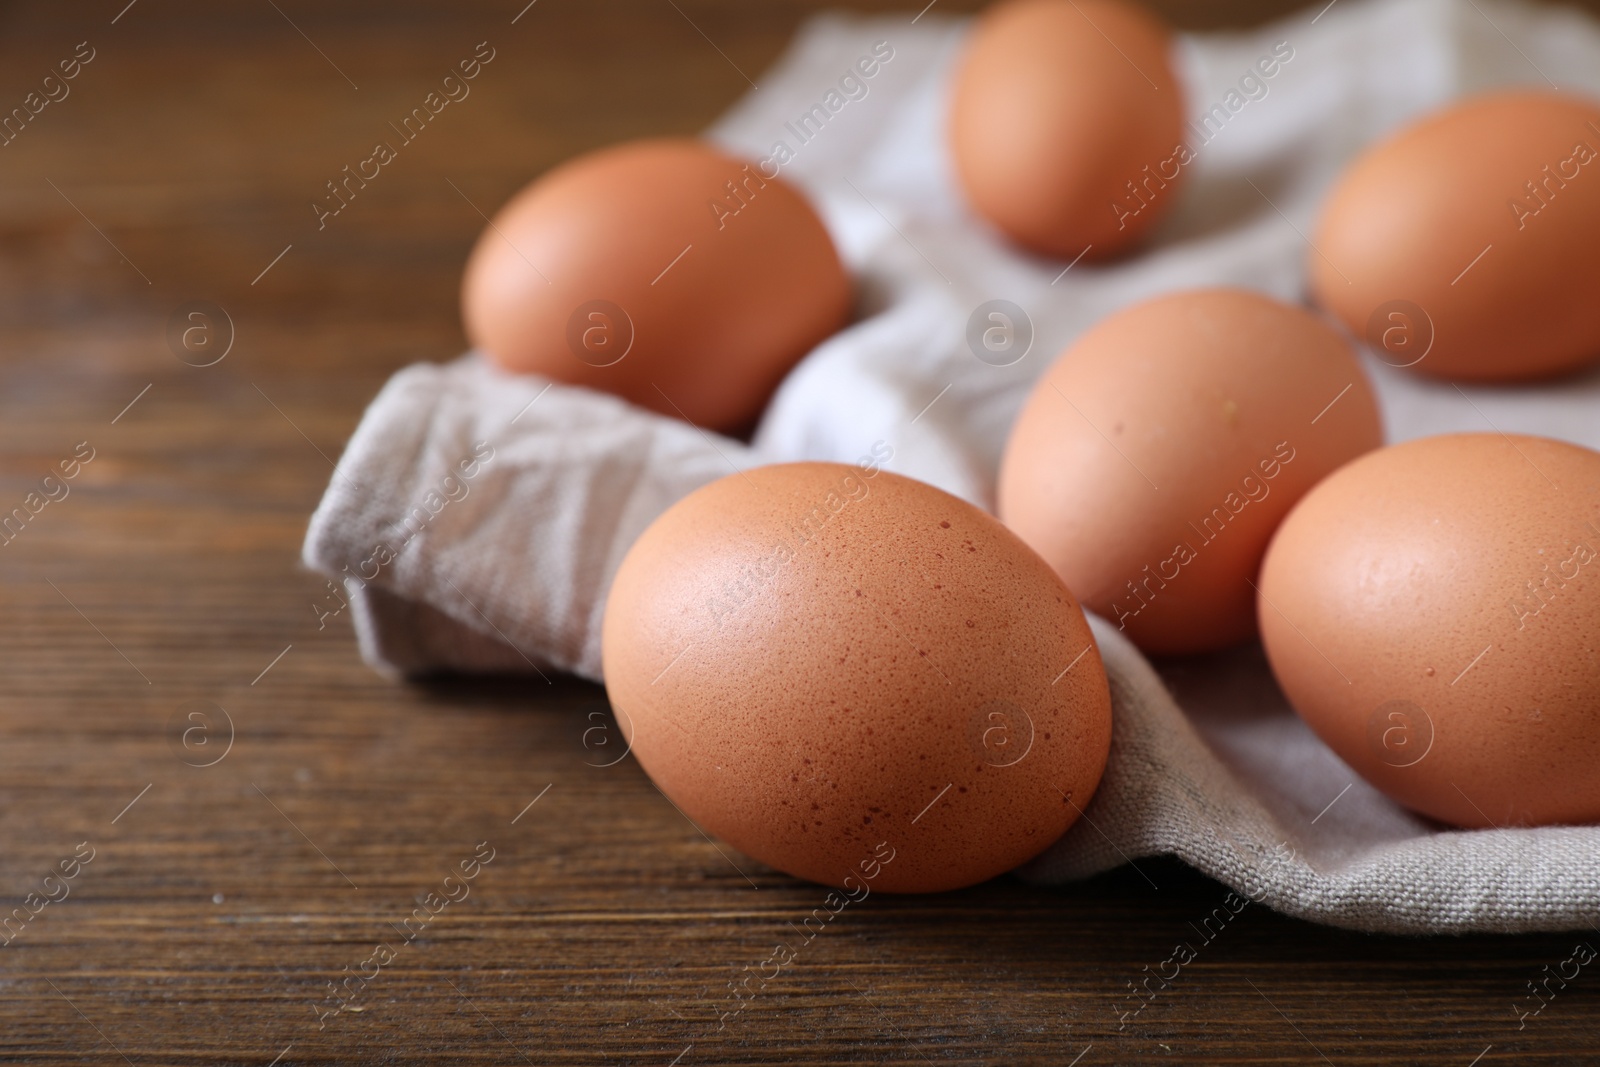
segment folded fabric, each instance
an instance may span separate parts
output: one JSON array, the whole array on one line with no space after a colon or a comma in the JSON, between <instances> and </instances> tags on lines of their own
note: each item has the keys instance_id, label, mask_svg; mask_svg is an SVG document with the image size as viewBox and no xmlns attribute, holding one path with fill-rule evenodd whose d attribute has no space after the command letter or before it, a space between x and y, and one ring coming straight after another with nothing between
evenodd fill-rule
<instances>
[{"instance_id":1,"label":"folded fabric","mask_svg":"<svg viewBox=\"0 0 1600 1067\"><path fill-rule=\"evenodd\" d=\"M857 321L808 355L785 379L748 446L583 390L498 372L476 355L400 371L377 396L351 441L307 533L306 564L346 585L364 657L378 669L403 676L435 670L569 672L600 679L599 625L610 578L633 540L664 508L704 483L760 462L892 456L880 465L991 507L996 468L1010 424L1033 382L1063 346L1107 313L1155 294L1199 285L1240 284L1295 301L1302 294L1307 234L1327 185L1357 151L1401 124L1466 92L1518 82L1600 94L1600 26L1575 12L1478 0L1347 0L1246 34L1181 36L1176 59L1193 117L1221 102L1263 53L1293 54L1199 150L1179 203L1141 253L1108 265L1046 261L1017 252L971 216L955 187L941 137L950 65L966 23L919 18L818 17L709 137L746 157L769 158L785 142L784 175L810 195L859 285ZM1116 733L1106 777L1081 822L1020 874L1045 883L1079 878L1154 854L1174 854L1258 902L1315 921L1362 929L1406 932L1583 929L1600 909L1600 828L1449 831L1400 809L1354 775L1286 706L1257 648L1154 667L1110 625L1092 618L1112 682ZM1600 374L1519 388L1458 387L1415 377L1366 356L1392 441L1457 430L1540 433L1600 448ZM1022 307L1033 343L1017 363L995 367L968 346L968 319L996 297ZM801 143L785 122L809 110L874 46L891 55L820 131Z\"/></svg>"},{"instance_id":2,"label":"folded fabric","mask_svg":"<svg viewBox=\"0 0 1600 1067\"><path fill-rule=\"evenodd\" d=\"M395 375L379 393L350 442L308 530L304 559L310 566L346 583L364 657L385 673L413 675L444 668L469 671L554 669L600 679L599 635L606 589L626 550L657 515L694 488L756 461L746 446L712 438L688 424L647 413L610 396L501 372L470 356L447 366L417 365Z\"/></svg>"}]
</instances>

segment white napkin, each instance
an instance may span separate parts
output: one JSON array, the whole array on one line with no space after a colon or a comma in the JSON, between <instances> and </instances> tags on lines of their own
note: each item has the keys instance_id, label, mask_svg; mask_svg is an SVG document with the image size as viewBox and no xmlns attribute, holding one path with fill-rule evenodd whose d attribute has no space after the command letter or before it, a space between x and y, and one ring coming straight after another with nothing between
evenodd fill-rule
<instances>
[{"instance_id":1,"label":"white napkin","mask_svg":"<svg viewBox=\"0 0 1600 1067\"><path fill-rule=\"evenodd\" d=\"M1159 293L1200 285L1241 284L1293 301L1303 294L1306 243L1320 199L1342 166L1373 139L1459 95L1503 84L1551 85L1600 96L1600 25L1575 12L1481 0L1340 0L1250 33L1182 36L1176 53L1192 116L1220 102L1259 58L1285 42L1294 54L1199 153L1177 206L1142 253L1106 266L1043 260L1012 249L971 215L955 188L942 137L950 64L967 24L925 17L816 17L784 57L707 136L749 158L771 158L779 140L793 153L781 172L812 197L858 283L858 320L809 354L782 384L748 446L591 392L497 372L475 355L397 373L367 411L307 532L305 562L346 585L365 658L382 671L561 669L600 679L599 627L610 578L629 545L659 512L701 484L756 463L893 454L883 465L989 508L1007 430L1034 380L1063 347L1109 312ZM1291 713L1255 648L1166 666L1166 681L1111 627L1093 619L1113 685L1116 735L1106 778L1080 824L1020 873L1047 882L1078 878L1153 854L1174 854L1258 902L1312 920L1371 931L1578 930L1600 909L1600 828L1450 832L1403 811L1361 781ZM1414 377L1367 357L1392 441L1456 430L1542 433L1600 449L1600 373L1527 388L1460 387ZM967 340L969 317L994 298L1024 309L1033 344L1016 363L979 359ZM804 144L786 124L818 104L873 49L893 56Z\"/></svg>"}]
</instances>

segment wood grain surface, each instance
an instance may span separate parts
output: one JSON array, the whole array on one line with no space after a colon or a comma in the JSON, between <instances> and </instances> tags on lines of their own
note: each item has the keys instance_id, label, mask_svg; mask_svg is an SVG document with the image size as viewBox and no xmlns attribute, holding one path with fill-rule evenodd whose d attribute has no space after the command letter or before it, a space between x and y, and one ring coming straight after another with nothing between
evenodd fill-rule
<instances>
[{"instance_id":1,"label":"wood grain surface","mask_svg":"<svg viewBox=\"0 0 1600 1067\"><path fill-rule=\"evenodd\" d=\"M396 368L459 351L458 272L487 212L542 169L579 151L631 136L699 131L747 89L815 3L672 0L397 4L254 0L225 4L38 0L0 7L0 109L11 109L86 41L94 57L0 155L0 512L22 505L59 462L93 453L0 548L0 912L32 914L0 935L0 1062L93 1064L550 1064L857 1063L1574 1064L1600 1061L1600 976L1584 972L1519 1029L1530 983L1570 955L1577 936L1400 940L1321 929L1250 906L1125 1027L1131 988L1223 900L1224 888L1172 862L1151 861L1057 891L1004 879L957 894L853 903L757 994L740 1001L729 986L820 902L823 892L717 848L660 796L632 760L622 760L602 690L569 680L459 679L404 686L362 665L345 613L318 621L327 588L297 564L306 520L366 402ZM320 232L307 204L481 40L497 52L473 88ZM166 339L170 316L200 299L226 310L233 344L214 366L181 363ZM1186 26L1243 24L1285 9L1261 1L1161 6ZM964 10L945 0L927 18Z\"/></svg>"}]
</instances>

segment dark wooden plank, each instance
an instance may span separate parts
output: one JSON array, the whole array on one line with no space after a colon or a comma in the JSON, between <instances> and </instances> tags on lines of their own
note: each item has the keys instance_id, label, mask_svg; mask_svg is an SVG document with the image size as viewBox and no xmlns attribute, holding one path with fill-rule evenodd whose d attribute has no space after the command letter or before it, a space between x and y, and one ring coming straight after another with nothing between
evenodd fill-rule
<instances>
[{"instance_id":1,"label":"dark wooden plank","mask_svg":"<svg viewBox=\"0 0 1600 1067\"><path fill-rule=\"evenodd\" d=\"M621 137L702 129L774 56L814 3L540 1L512 25L520 3L206 5L146 0L67 6L34 0L0 10L0 103L20 98L85 39L97 57L0 159L0 505L18 501L47 469L87 440L96 457L0 554L0 894L13 908L84 841L95 857L0 953L0 1061L49 1063L461 1063L960 1062L1099 1063L1472 1063L1580 1063L1596 1045L1597 979L1578 978L1520 1032L1514 1008L1530 980L1568 956L1573 936L1424 940L1354 936L1249 908L1124 1029L1129 988L1222 899L1222 888L1170 861L1050 892L1006 880L922 900L868 897L800 948L798 962L742 1003L729 988L821 900L821 891L717 850L661 798L631 760L606 768L590 727L610 723L600 689L567 680L479 679L396 686L360 665L346 618L319 630L312 606L325 589L296 564L305 521L366 401L393 369L458 351L457 275L482 220L449 182L487 209L557 159ZM308 205L322 185L482 39L498 52L466 100L321 232ZM225 306L237 332L228 358L207 369L179 364L163 339L169 313L194 298ZM469 889L406 939L399 925L481 841L494 852ZM394 951L349 1010L318 1023L330 982L359 969L381 943ZM1163 8L1188 25L1242 24L1283 9L1262 1ZM204 747L179 743L188 709L225 707L232 732L216 719Z\"/></svg>"}]
</instances>

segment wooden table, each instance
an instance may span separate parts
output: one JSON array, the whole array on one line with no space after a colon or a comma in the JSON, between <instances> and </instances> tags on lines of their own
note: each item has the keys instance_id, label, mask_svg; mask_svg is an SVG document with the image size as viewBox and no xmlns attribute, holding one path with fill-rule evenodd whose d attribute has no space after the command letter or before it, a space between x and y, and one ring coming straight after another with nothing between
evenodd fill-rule
<instances>
[{"instance_id":1,"label":"wooden table","mask_svg":"<svg viewBox=\"0 0 1600 1067\"><path fill-rule=\"evenodd\" d=\"M565 680L452 680L419 687L390 683L359 661L346 614L318 621L324 584L298 567L298 546L328 474L366 402L393 370L461 348L456 282L481 217L545 166L622 137L702 128L747 87L733 66L758 72L814 4L730 0L10 4L0 13L0 104L6 109L76 53L93 57L0 154L0 508L25 508L0 547L0 909L38 911L0 936L0 1060L29 1063L630 1063L758 1062L1592 1063L1600 1046L1600 978L1584 974L1520 1031L1515 1008L1543 967L1568 957L1576 937L1475 938L1407 941L1311 927L1254 906L1119 1032L1130 988L1225 890L1174 863L1144 863L1061 891L1029 888L1009 878L948 896L868 899L808 945L796 965L735 1014L728 984L818 903L822 891L744 861L749 882L617 752L602 690ZM485 40L497 51L475 88L320 231L308 206L452 66ZM231 321L231 348L210 366L176 359L168 322L208 300ZM1271 0L1168 13L1193 26L1259 18L1282 6ZM93 456L68 483L39 480L63 460ZM230 327L212 311L209 352L220 353ZM464 860L472 881L445 881Z\"/></svg>"}]
</instances>

